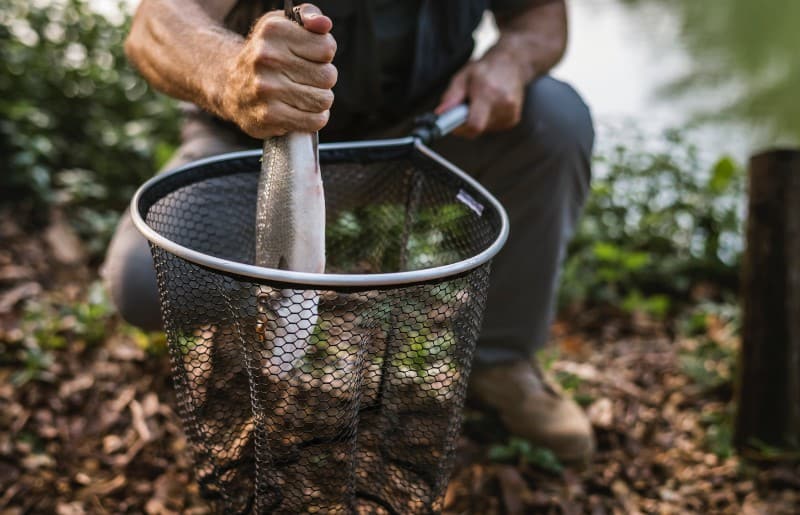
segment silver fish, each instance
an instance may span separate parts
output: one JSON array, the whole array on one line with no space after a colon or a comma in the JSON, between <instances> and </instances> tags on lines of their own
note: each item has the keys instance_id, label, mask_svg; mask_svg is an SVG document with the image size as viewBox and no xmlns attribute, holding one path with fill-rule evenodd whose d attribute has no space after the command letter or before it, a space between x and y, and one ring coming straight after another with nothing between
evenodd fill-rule
<instances>
[{"instance_id":1,"label":"silver fish","mask_svg":"<svg viewBox=\"0 0 800 515\"><path fill-rule=\"evenodd\" d=\"M258 189L255 261L260 266L300 272L323 273L325 268L325 199L318 157L317 133L291 133L285 136L270 138L265 141ZM259 306L260 316L265 323L260 323L269 356L265 371L274 380L284 380L301 363L318 320L319 294L316 290L282 289L266 297Z\"/></svg>"}]
</instances>

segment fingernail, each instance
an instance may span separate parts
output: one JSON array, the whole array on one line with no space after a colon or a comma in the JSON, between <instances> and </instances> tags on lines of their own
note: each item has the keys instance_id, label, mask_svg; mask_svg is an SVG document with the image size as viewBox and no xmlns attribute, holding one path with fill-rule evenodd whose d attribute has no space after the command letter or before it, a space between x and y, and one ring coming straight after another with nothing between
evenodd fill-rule
<instances>
[{"instance_id":1,"label":"fingernail","mask_svg":"<svg viewBox=\"0 0 800 515\"><path fill-rule=\"evenodd\" d=\"M307 19L313 19L319 17L319 14L315 13L309 13L305 15L306 20Z\"/></svg>"}]
</instances>

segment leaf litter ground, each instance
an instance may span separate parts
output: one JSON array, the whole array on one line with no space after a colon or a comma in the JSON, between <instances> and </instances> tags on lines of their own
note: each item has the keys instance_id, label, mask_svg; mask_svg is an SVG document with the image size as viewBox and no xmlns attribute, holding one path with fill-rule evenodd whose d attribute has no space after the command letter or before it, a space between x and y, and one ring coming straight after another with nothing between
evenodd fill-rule
<instances>
[{"instance_id":1,"label":"leaf litter ground","mask_svg":"<svg viewBox=\"0 0 800 515\"><path fill-rule=\"evenodd\" d=\"M468 408L455 470L444 500L446 514L609 513L705 513L800 514L800 466L797 461L775 459L755 465L734 454L730 446L730 372L718 361L697 359L697 352L710 338L720 349L737 345L735 333L720 319L708 324L703 338L679 336L674 323L599 308L561 317L554 329L552 344L541 356L551 374L586 407L598 437L598 453L590 465L580 470L563 467L550 453L504 433L493 414ZM84 262L62 258L70 253L54 247L59 234L32 238L6 217L0 230L0 352L0 514L53 513L64 515L87 513L210 514L193 478L191 461L178 418L169 377L169 361L159 335L144 335L125 326L114 315L86 300L97 296L96 272Z\"/></svg>"}]
</instances>

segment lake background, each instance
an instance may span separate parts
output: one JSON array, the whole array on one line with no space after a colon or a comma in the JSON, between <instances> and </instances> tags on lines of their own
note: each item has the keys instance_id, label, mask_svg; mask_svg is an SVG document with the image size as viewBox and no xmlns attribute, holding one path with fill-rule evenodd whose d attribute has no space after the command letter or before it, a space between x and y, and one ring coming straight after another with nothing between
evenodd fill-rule
<instances>
[{"instance_id":1,"label":"lake background","mask_svg":"<svg viewBox=\"0 0 800 515\"><path fill-rule=\"evenodd\" d=\"M687 129L692 140L709 159L728 153L742 163L752 153L766 147L783 143L758 127L697 121L694 115L697 107L719 105L732 98L735 88L698 92L686 97L671 96L662 91L667 85L692 71L691 60L681 38L680 21L675 10L651 3L632 5L616 0L573 0L568 2L570 31L567 53L561 63L552 71L552 75L571 84L579 91L591 108L597 125L599 145L610 137L610 131L633 127L655 138L666 129ZM488 15L476 34L478 41L477 54L483 51L495 40L497 32Z\"/></svg>"}]
</instances>

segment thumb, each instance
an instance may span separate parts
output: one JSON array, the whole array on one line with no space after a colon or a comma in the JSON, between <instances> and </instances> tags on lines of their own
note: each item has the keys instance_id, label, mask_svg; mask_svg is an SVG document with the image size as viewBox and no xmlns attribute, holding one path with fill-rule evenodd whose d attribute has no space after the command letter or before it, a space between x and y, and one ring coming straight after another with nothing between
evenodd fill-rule
<instances>
[{"instance_id":1,"label":"thumb","mask_svg":"<svg viewBox=\"0 0 800 515\"><path fill-rule=\"evenodd\" d=\"M457 73L453 78L448 88L443 95L438 106L434 110L435 114L439 115L461 103L466 99L469 79L469 75L466 69Z\"/></svg>"},{"instance_id":2,"label":"thumb","mask_svg":"<svg viewBox=\"0 0 800 515\"><path fill-rule=\"evenodd\" d=\"M306 3L296 7L299 12L304 28L314 33L323 34L330 32L333 24L331 19L321 13L323 12L316 6L310 3Z\"/></svg>"}]
</instances>

